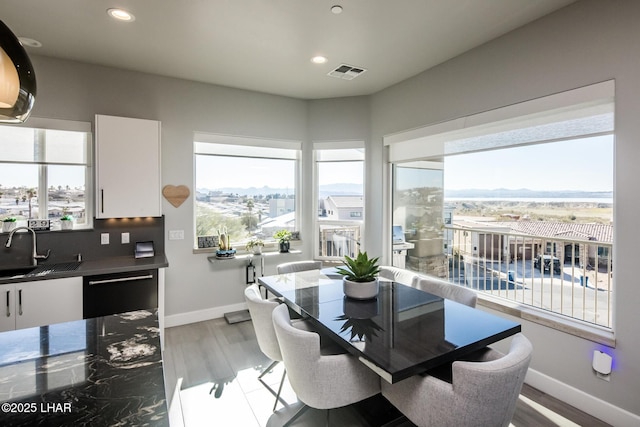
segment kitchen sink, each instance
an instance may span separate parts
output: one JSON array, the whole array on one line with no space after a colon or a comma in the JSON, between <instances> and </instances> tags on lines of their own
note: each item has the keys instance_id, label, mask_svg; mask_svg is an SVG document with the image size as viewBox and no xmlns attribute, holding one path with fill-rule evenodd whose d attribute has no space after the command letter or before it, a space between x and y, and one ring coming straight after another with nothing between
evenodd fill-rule
<instances>
[{"instance_id":1,"label":"kitchen sink","mask_svg":"<svg viewBox=\"0 0 640 427\"><path fill-rule=\"evenodd\" d=\"M8 268L0 268L0 278L6 279L7 278L14 278L27 276L32 277L40 277L54 273L72 271L76 270L81 264L81 262L70 262L68 263L46 264L35 266L12 267Z\"/></svg>"}]
</instances>

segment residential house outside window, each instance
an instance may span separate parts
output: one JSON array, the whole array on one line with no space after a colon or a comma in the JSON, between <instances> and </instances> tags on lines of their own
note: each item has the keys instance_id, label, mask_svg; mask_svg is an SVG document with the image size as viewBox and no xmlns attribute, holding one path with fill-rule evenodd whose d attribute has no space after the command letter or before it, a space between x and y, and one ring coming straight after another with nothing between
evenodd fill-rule
<instances>
[{"instance_id":1,"label":"residential house outside window","mask_svg":"<svg viewBox=\"0 0 640 427\"><path fill-rule=\"evenodd\" d=\"M11 217L17 218L17 225L27 226L27 219L49 219L52 230L61 229L60 218L66 215L73 216L74 228L88 228L92 226L91 192L85 191L91 188L91 136L89 123L72 122L31 118L28 125L44 127L33 127L10 125L0 125L0 219Z\"/></svg>"},{"instance_id":2,"label":"residential house outside window","mask_svg":"<svg viewBox=\"0 0 640 427\"><path fill-rule=\"evenodd\" d=\"M392 223L404 227L406 240L414 247L405 252L406 267L412 270L445 278L456 284L476 289L498 304L505 300L544 311L574 321L577 329L594 325L610 331L613 327L613 219L614 85L612 81L599 84L428 127L422 130L388 138L389 156L392 166Z\"/></svg>"},{"instance_id":3,"label":"residential house outside window","mask_svg":"<svg viewBox=\"0 0 640 427\"><path fill-rule=\"evenodd\" d=\"M340 260L346 255L353 257L357 254L363 238L362 233L364 222L364 198L363 194L364 158L364 143L359 141L347 141L343 142L314 142L314 152L316 168L316 196L318 216L316 222L317 249L316 258L322 260Z\"/></svg>"},{"instance_id":4,"label":"residential house outside window","mask_svg":"<svg viewBox=\"0 0 640 427\"><path fill-rule=\"evenodd\" d=\"M244 250L246 242L252 239L260 239L266 243L275 245L274 232L281 230L298 231L296 217L298 210L296 193L299 181L298 172L300 143L292 141L279 141L219 135L197 134L194 143L195 177L195 247L198 247L198 237L212 237L213 241L221 233L225 233L230 239L231 245L238 250Z\"/></svg>"}]
</instances>

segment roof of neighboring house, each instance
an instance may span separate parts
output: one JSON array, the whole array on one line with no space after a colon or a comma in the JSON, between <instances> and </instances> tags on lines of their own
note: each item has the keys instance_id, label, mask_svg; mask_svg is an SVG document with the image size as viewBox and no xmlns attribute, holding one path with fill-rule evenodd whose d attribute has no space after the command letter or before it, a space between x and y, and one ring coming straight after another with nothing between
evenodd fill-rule
<instances>
[{"instance_id":1,"label":"roof of neighboring house","mask_svg":"<svg viewBox=\"0 0 640 427\"><path fill-rule=\"evenodd\" d=\"M572 223L537 221L515 221L513 222L496 222L478 223L478 227L507 227L516 233L545 237L580 239L611 243L613 242L613 226L609 224L589 223ZM470 221L464 221L460 226L471 227ZM455 224L458 225L458 221L453 220Z\"/></svg>"},{"instance_id":2,"label":"roof of neighboring house","mask_svg":"<svg viewBox=\"0 0 640 427\"><path fill-rule=\"evenodd\" d=\"M326 198L329 200L338 208L363 208L363 196L330 196Z\"/></svg>"}]
</instances>

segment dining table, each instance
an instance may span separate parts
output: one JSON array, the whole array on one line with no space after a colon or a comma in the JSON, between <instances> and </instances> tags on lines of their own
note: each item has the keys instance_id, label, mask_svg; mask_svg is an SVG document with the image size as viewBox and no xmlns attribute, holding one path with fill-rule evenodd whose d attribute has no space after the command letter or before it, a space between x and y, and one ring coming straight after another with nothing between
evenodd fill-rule
<instances>
[{"instance_id":1,"label":"dining table","mask_svg":"<svg viewBox=\"0 0 640 427\"><path fill-rule=\"evenodd\" d=\"M344 295L342 278L326 270L309 270L299 272L259 277L257 282L272 294L278 297L294 311L307 320L316 328L358 359L389 383L395 383L411 376L428 372L451 363L521 331L521 324L494 314L434 295L413 287L379 278L379 292L377 297L364 300L353 299Z\"/></svg>"}]
</instances>

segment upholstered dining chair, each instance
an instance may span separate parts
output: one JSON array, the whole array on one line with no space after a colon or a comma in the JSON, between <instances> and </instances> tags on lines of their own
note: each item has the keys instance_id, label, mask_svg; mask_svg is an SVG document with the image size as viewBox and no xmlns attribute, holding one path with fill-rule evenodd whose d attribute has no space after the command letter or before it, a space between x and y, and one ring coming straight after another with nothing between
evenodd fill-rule
<instances>
[{"instance_id":1,"label":"upholstered dining chair","mask_svg":"<svg viewBox=\"0 0 640 427\"><path fill-rule=\"evenodd\" d=\"M282 356L273 325L272 318L272 311L281 304L276 300L266 300L262 298L258 285L254 284L246 288L244 294L245 298L251 317L259 348L273 362L259 374L258 379L276 398L273 409L274 412L280 398L280 394L286 374L286 369L283 373L279 388L276 393L268 384L264 382L263 377L275 367L278 363L282 361Z\"/></svg>"},{"instance_id":2,"label":"upholstered dining chair","mask_svg":"<svg viewBox=\"0 0 640 427\"><path fill-rule=\"evenodd\" d=\"M310 270L321 270L323 265L322 261L305 260L301 261L297 261L278 264L276 268L278 274L282 274L291 273Z\"/></svg>"},{"instance_id":3,"label":"upholstered dining chair","mask_svg":"<svg viewBox=\"0 0 640 427\"><path fill-rule=\"evenodd\" d=\"M382 380L382 395L411 421L420 427L436 426L441 427L453 426L458 427L470 426L477 427L485 427L509 426L515 410L517 402L532 355L532 344L523 334L516 334L513 339L509 351L506 355L488 348L480 361L454 361L452 367L452 378L450 383L429 375L423 376L417 375L391 385Z\"/></svg>"},{"instance_id":4,"label":"upholstered dining chair","mask_svg":"<svg viewBox=\"0 0 640 427\"><path fill-rule=\"evenodd\" d=\"M420 276L417 282L416 287L419 289L444 298L449 299L474 308L476 307L477 300L477 296L476 292L472 290L459 285L454 284L440 278L424 276Z\"/></svg>"},{"instance_id":5,"label":"upholstered dining chair","mask_svg":"<svg viewBox=\"0 0 640 427\"><path fill-rule=\"evenodd\" d=\"M404 269L392 266L380 266L379 277L390 280L394 282L401 283L408 286L415 287L419 278L418 274L409 270Z\"/></svg>"},{"instance_id":6,"label":"upholstered dining chair","mask_svg":"<svg viewBox=\"0 0 640 427\"><path fill-rule=\"evenodd\" d=\"M283 305L275 308L272 315L274 326L291 386L304 406L287 422L282 427L287 427L292 423L310 407L318 409L331 409L346 406L380 393L380 377L350 354L326 355L321 354L319 335L313 332L301 330L293 327L286 306Z\"/></svg>"}]
</instances>

